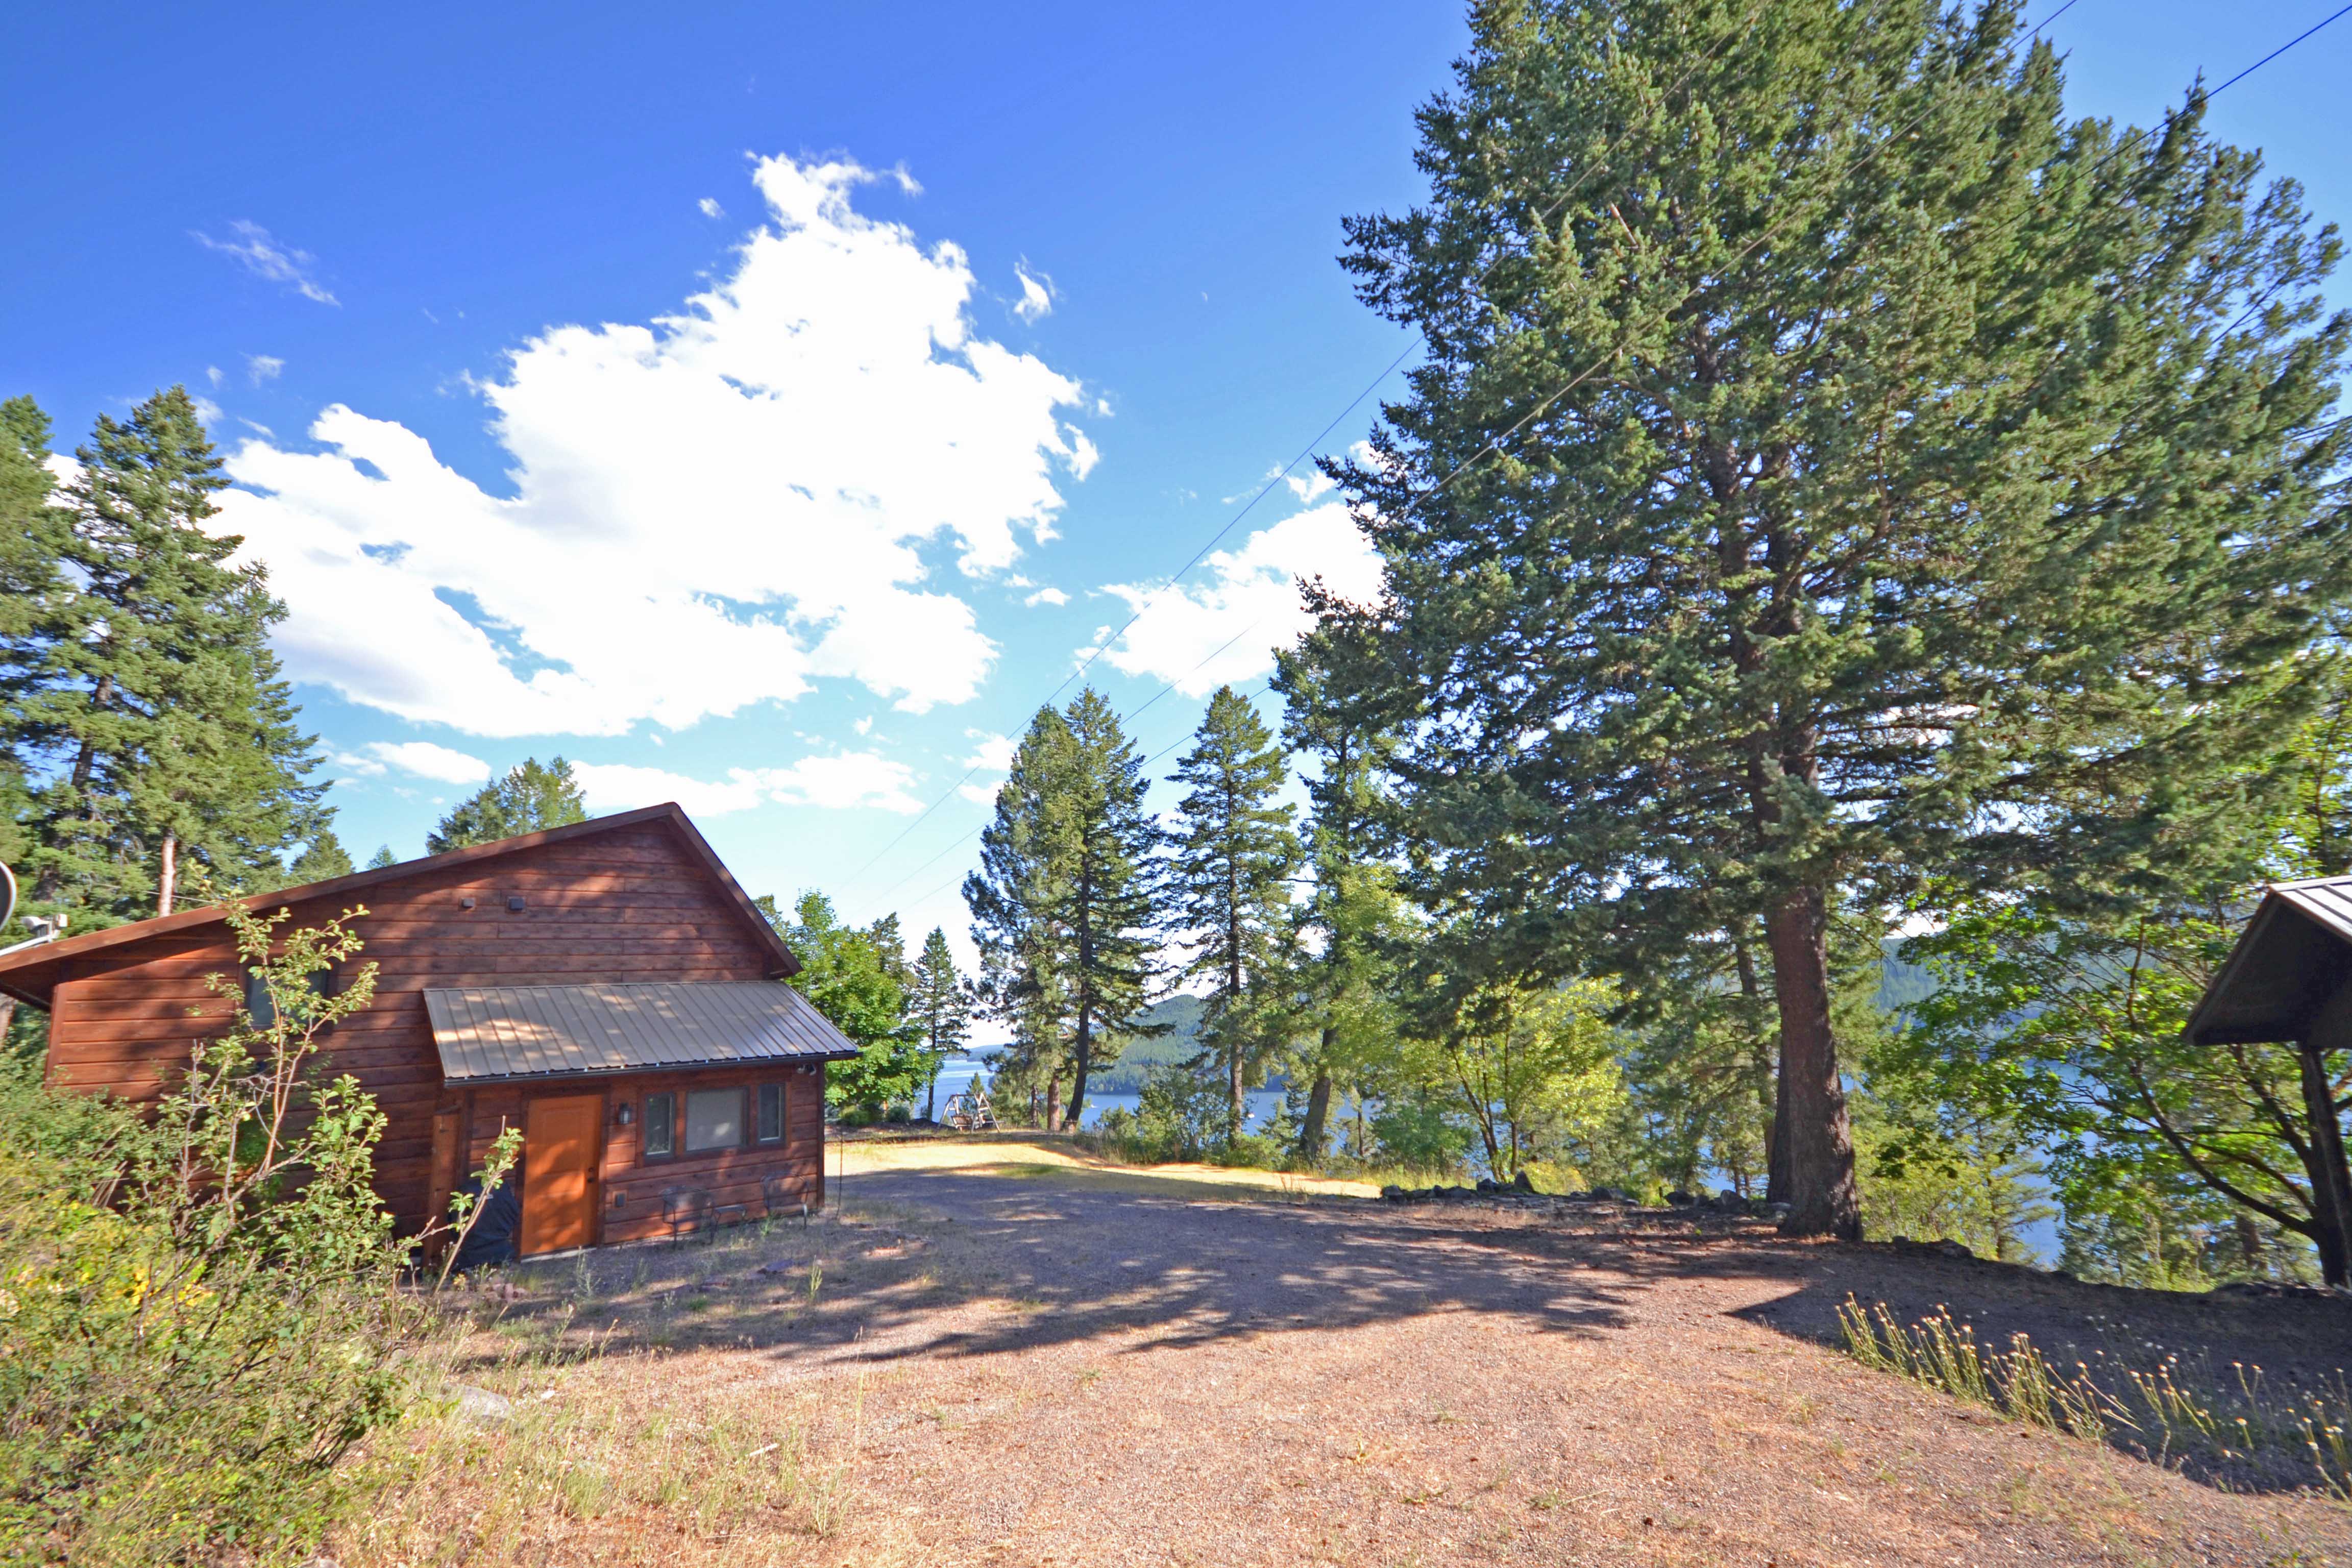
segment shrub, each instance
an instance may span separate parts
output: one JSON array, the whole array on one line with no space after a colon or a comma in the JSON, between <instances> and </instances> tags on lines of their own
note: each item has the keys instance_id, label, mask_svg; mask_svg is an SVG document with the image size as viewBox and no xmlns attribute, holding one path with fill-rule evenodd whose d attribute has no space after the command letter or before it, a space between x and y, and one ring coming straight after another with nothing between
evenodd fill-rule
<instances>
[{"instance_id":1,"label":"shrub","mask_svg":"<svg viewBox=\"0 0 2352 1568\"><path fill-rule=\"evenodd\" d=\"M370 963L331 997L313 983L358 952L349 913L320 929L276 933L286 912L268 920L232 910L241 959L264 982L275 1016L259 1021L241 1006L227 1035L194 1045L185 1074L151 1115L44 1089L28 1063L10 1063L0 1076L0 1541L25 1560L99 1564L269 1561L296 1554L320 1535L338 1497L338 1463L362 1436L397 1415L407 1396L397 1355L425 1330L426 1306L399 1286L405 1252L370 1184L384 1117L349 1076L324 1081L315 1061L320 1032L369 1003L375 979ZM242 995L242 978L211 977L215 992Z\"/></svg>"}]
</instances>

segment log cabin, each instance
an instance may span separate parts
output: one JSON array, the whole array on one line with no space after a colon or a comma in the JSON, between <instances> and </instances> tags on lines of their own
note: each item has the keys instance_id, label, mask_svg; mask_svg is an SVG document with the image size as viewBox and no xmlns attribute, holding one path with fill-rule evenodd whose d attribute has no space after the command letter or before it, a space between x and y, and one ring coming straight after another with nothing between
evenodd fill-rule
<instances>
[{"instance_id":1,"label":"log cabin","mask_svg":"<svg viewBox=\"0 0 2352 1568\"><path fill-rule=\"evenodd\" d=\"M326 1069L356 1077L388 1118L376 1155L376 1185L403 1235L416 1235L476 1175L502 1129L523 1131L515 1248L525 1255L667 1235L701 1224L822 1206L825 1067L858 1049L789 984L796 959L677 805L667 803L244 900L257 911L289 910L296 928L362 908L352 926L379 973L373 1002L324 1037ZM243 976L223 909L191 910L0 954L0 991L49 1013L48 1082L151 1104L185 1070L194 1039L228 1028L237 1003L207 988L207 974Z\"/></svg>"}]
</instances>

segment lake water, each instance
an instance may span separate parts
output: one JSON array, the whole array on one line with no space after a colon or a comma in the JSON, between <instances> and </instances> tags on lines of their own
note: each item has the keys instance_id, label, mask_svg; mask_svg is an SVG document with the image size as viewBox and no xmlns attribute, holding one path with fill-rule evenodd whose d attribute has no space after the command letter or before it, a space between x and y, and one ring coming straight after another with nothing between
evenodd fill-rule
<instances>
[{"instance_id":1,"label":"lake water","mask_svg":"<svg viewBox=\"0 0 2352 1568\"><path fill-rule=\"evenodd\" d=\"M950 1094L965 1092L976 1074L986 1089L991 1079L990 1064L983 1059L951 1058L944 1065L937 1086L941 1105ZM1244 1096L1244 1131L1258 1131L1276 1117L1284 1101L1284 1094L1277 1090L1257 1090ZM1082 1128L1094 1128L1113 1107L1133 1112L1138 1109L1139 1096L1133 1094L1088 1093L1080 1123ZM1000 1114L1008 1108L999 1107Z\"/></svg>"}]
</instances>

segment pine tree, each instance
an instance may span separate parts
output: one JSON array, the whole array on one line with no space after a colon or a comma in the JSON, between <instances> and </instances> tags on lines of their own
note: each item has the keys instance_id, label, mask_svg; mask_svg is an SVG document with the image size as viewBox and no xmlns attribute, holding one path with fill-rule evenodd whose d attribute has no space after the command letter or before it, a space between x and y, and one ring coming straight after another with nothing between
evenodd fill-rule
<instances>
[{"instance_id":1,"label":"pine tree","mask_svg":"<svg viewBox=\"0 0 2352 1568\"><path fill-rule=\"evenodd\" d=\"M1155 941L1160 830L1144 806L1142 763L1107 700L1089 686L1061 713L1043 708L1024 736L982 842L982 866L963 884L995 1011L1014 1030L1014 1067L1038 1070L1048 1087L1048 1121L1055 1121L1062 1070L1070 1072L1069 1126L1081 1117L1087 1078L1118 1037L1143 1037L1157 1032L1140 1017L1158 969Z\"/></svg>"},{"instance_id":2,"label":"pine tree","mask_svg":"<svg viewBox=\"0 0 2352 1568\"><path fill-rule=\"evenodd\" d=\"M367 862L367 869L376 869L386 868L398 864L397 858L388 845L381 845Z\"/></svg>"},{"instance_id":3,"label":"pine tree","mask_svg":"<svg viewBox=\"0 0 2352 1568\"><path fill-rule=\"evenodd\" d=\"M1336 467L1387 563L1381 628L1415 718L1395 769L1422 899L1434 912L1474 911L1497 968L1538 972L1593 954L1636 976L1700 933L1763 929L1777 1008L1791 1232L1860 1233L1831 998L1832 921L1892 920L1937 879L2044 882L2083 900L2168 870L2165 858L2237 841L2300 717L2283 667L2352 570L2335 481L2352 427L2326 425L2352 323L2324 316L2319 287L2339 250L2287 185L2258 189L2259 160L2209 138L2198 95L2149 136L2063 119L2060 61L2045 44L2019 54L2019 9L1703 0L1538 3L1478 8L1456 88L1421 112L1426 208L1351 222L1349 264L1370 305L1426 333L1429 355L1375 437L1376 462Z\"/></svg>"},{"instance_id":4,"label":"pine tree","mask_svg":"<svg viewBox=\"0 0 2352 1568\"><path fill-rule=\"evenodd\" d=\"M43 666L42 634L67 586L62 568L69 538L68 514L53 503L54 480L47 466L50 457L51 422L31 398L19 396L0 403L0 862L21 870L30 841L25 820L31 805L29 783L37 757L36 740L23 721L24 704L39 684Z\"/></svg>"},{"instance_id":5,"label":"pine tree","mask_svg":"<svg viewBox=\"0 0 2352 1568\"><path fill-rule=\"evenodd\" d=\"M289 886L300 886L352 874L354 868L349 855L331 828L322 826L310 839L289 867L286 874Z\"/></svg>"},{"instance_id":6,"label":"pine tree","mask_svg":"<svg viewBox=\"0 0 2352 1568\"><path fill-rule=\"evenodd\" d=\"M124 423L101 416L64 498L74 517L64 556L80 584L47 607L13 710L16 724L45 773L29 813L35 841L26 853L39 901L87 907L100 918L127 918L170 907L183 862L195 862L218 885L231 889L266 884L279 875L284 852L325 822L320 785L305 782L318 762L267 639L283 612L259 567L229 564L242 539L205 531L215 510L210 497L226 483L189 395L175 386L142 404Z\"/></svg>"},{"instance_id":7,"label":"pine tree","mask_svg":"<svg viewBox=\"0 0 2352 1568\"><path fill-rule=\"evenodd\" d=\"M1331 604L1318 624L1296 647L1279 652L1274 687L1285 698L1285 744L1314 763L1306 785L1310 803L1305 859L1313 875L1310 894L1295 912L1298 947L1315 949L1316 958L1300 973L1317 1039L1303 1059L1309 1088L1299 1133L1300 1152L1311 1164L1324 1156L1336 1078L1347 1073L1361 1103L1366 1072L1395 1037L1388 951L1399 912L1392 869L1383 859L1381 777L1398 742L1394 716L1377 706L1379 643L1359 613Z\"/></svg>"},{"instance_id":8,"label":"pine tree","mask_svg":"<svg viewBox=\"0 0 2352 1568\"><path fill-rule=\"evenodd\" d=\"M1172 837L1173 919L1187 933L1191 952L1181 975L1210 978L1216 985L1203 1032L1223 1068L1229 1099L1228 1141L1240 1136L1247 1086L1269 1045L1268 1031L1243 1007L1252 987L1280 969L1280 938L1290 901L1288 880L1299 861L1299 841L1291 827L1296 807L1274 801L1286 775L1286 757L1254 706L1226 685L1213 694L1190 751L1171 780L1185 787Z\"/></svg>"},{"instance_id":9,"label":"pine tree","mask_svg":"<svg viewBox=\"0 0 2352 1568\"><path fill-rule=\"evenodd\" d=\"M926 941L913 971L909 1011L921 1028L923 1051L927 1064L925 1120L936 1121L936 1088L941 1066L961 1048L969 1037L973 1008L971 985L961 973L943 930L935 927Z\"/></svg>"},{"instance_id":10,"label":"pine tree","mask_svg":"<svg viewBox=\"0 0 2352 1568\"><path fill-rule=\"evenodd\" d=\"M426 838L426 851L433 856L473 845L491 842L586 820L584 795L567 760L558 754L544 765L530 757L451 809Z\"/></svg>"}]
</instances>

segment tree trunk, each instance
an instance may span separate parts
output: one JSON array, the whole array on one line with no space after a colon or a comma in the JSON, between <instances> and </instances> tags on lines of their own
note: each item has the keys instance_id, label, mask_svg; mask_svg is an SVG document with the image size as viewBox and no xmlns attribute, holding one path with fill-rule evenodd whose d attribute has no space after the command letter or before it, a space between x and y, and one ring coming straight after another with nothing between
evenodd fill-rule
<instances>
[{"instance_id":1,"label":"tree trunk","mask_svg":"<svg viewBox=\"0 0 2352 1568\"><path fill-rule=\"evenodd\" d=\"M936 1122L936 1089L940 1075L939 1071L935 1070L930 1077L927 1090L926 1121Z\"/></svg>"},{"instance_id":2,"label":"tree trunk","mask_svg":"<svg viewBox=\"0 0 2352 1568\"><path fill-rule=\"evenodd\" d=\"M1306 1114L1300 1135L1301 1152L1309 1163L1319 1163L1324 1157L1328 1140L1328 1121L1333 1088L1331 1074L1327 1070L1320 1070L1312 1081ZM1325 1043L1328 1053L1331 1030L1325 1030Z\"/></svg>"},{"instance_id":3,"label":"tree trunk","mask_svg":"<svg viewBox=\"0 0 2352 1568\"><path fill-rule=\"evenodd\" d=\"M1074 1081L1064 1130L1074 1132L1079 1130L1090 1069L1091 1029L1092 1020L1089 1009L1082 1005L1076 1032L1074 1056Z\"/></svg>"},{"instance_id":4,"label":"tree trunk","mask_svg":"<svg viewBox=\"0 0 2352 1568\"><path fill-rule=\"evenodd\" d=\"M2314 1238L2320 1255L2324 1281L2331 1287L2352 1287L2352 1174L2348 1174L2341 1122L2326 1072L2326 1051L2317 1042L2307 1039L2296 1045L2303 1090L2310 1129L2306 1162L2313 1185Z\"/></svg>"},{"instance_id":5,"label":"tree trunk","mask_svg":"<svg viewBox=\"0 0 2352 1568\"><path fill-rule=\"evenodd\" d=\"M1820 889L1801 887L1781 897L1767 920L1780 1025L1780 1115L1777 1119L1779 1152L1787 1172L1785 1200L1791 1205L1782 1231L1790 1236L1829 1235L1852 1240L1862 1237L1851 1136L1831 1020L1826 912Z\"/></svg>"},{"instance_id":6,"label":"tree trunk","mask_svg":"<svg viewBox=\"0 0 2352 1568\"><path fill-rule=\"evenodd\" d=\"M167 916L173 912L177 876L177 841L174 834L167 830L162 841L160 871L157 896L157 916Z\"/></svg>"},{"instance_id":7,"label":"tree trunk","mask_svg":"<svg viewBox=\"0 0 2352 1568\"><path fill-rule=\"evenodd\" d=\"M1059 1103L1060 1083L1059 1074L1055 1073L1048 1078L1045 1093L1045 1128L1049 1131L1056 1130L1059 1125Z\"/></svg>"}]
</instances>

